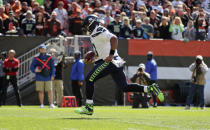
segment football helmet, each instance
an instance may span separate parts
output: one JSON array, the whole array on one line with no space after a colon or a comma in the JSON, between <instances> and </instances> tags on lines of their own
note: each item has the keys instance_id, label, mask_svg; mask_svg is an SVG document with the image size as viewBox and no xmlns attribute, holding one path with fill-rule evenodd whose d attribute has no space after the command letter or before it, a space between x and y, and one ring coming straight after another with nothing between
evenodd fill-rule
<instances>
[{"instance_id":1,"label":"football helmet","mask_svg":"<svg viewBox=\"0 0 210 130\"><path fill-rule=\"evenodd\" d=\"M94 15L89 15L87 16L86 16L83 22L83 27L85 31L93 32L94 29L98 26L100 22L98 16Z\"/></svg>"}]
</instances>

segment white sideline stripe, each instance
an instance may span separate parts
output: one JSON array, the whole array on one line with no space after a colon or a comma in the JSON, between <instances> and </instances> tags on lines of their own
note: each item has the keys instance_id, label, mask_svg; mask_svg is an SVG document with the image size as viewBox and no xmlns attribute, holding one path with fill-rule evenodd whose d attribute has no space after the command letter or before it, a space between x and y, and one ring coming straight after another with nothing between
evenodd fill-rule
<instances>
[{"instance_id":1,"label":"white sideline stripe","mask_svg":"<svg viewBox=\"0 0 210 130\"><path fill-rule=\"evenodd\" d=\"M174 126L165 125L164 123L164 125L158 124L156 123L155 125L153 121L153 123L148 122L144 122L140 121L142 122L132 121L128 121L116 120L112 120L114 121L124 123L132 124L141 125L145 125L150 126L163 128L176 129L182 129L182 127Z\"/></svg>"}]
</instances>

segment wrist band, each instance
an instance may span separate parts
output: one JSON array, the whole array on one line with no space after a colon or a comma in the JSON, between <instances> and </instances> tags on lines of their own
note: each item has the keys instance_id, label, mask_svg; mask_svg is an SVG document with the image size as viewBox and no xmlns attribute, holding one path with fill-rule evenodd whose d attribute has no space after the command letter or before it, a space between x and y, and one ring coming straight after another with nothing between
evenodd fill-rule
<instances>
[{"instance_id":1,"label":"wrist band","mask_svg":"<svg viewBox=\"0 0 210 130\"><path fill-rule=\"evenodd\" d=\"M116 50L110 50L110 55L114 55L115 51Z\"/></svg>"}]
</instances>

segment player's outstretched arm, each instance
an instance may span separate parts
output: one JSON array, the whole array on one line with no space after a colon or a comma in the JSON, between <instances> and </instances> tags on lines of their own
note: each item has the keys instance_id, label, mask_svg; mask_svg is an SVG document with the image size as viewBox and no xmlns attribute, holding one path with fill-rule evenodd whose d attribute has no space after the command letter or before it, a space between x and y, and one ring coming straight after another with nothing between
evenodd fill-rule
<instances>
[{"instance_id":1,"label":"player's outstretched arm","mask_svg":"<svg viewBox=\"0 0 210 130\"><path fill-rule=\"evenodd\" d=\"M111 62L114 56L114 54L118 46L118 40L116 36L113 36L113 38L112 36L110 40L111 48L109 56L104 60L107 62Z\"/></svg>"}]
</instances>

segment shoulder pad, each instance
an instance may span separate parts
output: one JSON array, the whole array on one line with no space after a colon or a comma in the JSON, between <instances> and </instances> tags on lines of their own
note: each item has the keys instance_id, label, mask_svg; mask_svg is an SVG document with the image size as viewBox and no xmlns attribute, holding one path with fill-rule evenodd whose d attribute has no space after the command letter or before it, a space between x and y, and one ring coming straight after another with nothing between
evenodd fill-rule
<instances>
[{"instance_id":1,"label":"shoulder pad","mask_svg":"<svg viewBox=\"0 0 210 130\"><path fill-rule=\"evenodd\" d=\"M100 26L96 28L96 30L95 34L92 35L92 37L95 37L104 32L108 30L104 27Z\"/></svg>"}]
</instances>

